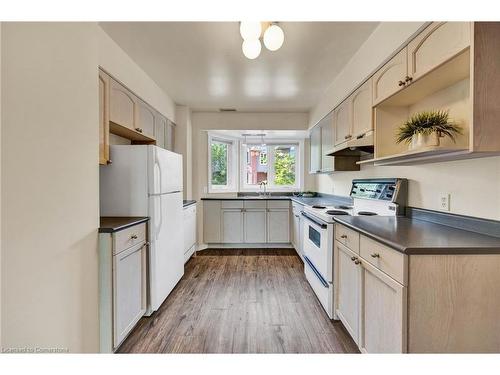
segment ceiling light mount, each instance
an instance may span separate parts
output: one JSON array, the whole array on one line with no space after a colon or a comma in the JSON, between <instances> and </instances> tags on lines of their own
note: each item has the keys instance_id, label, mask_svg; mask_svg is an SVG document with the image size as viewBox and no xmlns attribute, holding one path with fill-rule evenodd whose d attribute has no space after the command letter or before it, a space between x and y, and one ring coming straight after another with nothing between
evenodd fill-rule
<instances>
[{"instance_id":1,"label":"ceiling light mount","mask_svg":"<svg viewBox=\"0 0 500 375\"><path fill-rule=\"evenodd\" d=\"M262 47L261 44L261 38L267 50L276 51L283 45L284 39L284 32L278 24L278 22L267 22L243 21L240 24L240 34L243 39L242 48L243 54L249 59L255 59L260 55Z\"/></svg>"}]
</instances>

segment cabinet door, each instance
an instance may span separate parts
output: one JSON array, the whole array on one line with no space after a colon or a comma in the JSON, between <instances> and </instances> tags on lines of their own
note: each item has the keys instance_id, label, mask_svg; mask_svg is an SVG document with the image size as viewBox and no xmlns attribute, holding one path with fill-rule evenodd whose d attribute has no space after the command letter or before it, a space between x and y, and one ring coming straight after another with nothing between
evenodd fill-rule
<instances>
[{"instance_id":1,"label":"cabinet door","mask_svg":"<svg viewBox=\"0 0 500 375\"><path fill-rule=\"evenodd\" d=\"M300 257L303 257L302 240L302 224L300 214L296 213L294 213L293 222L293 245L297 252Z\"/></svg>"},{"instance_id":2,"label":"cabinet door","mask_svg":"<svg viewBox=\"0 0 500 375\"><path fill-rule=\"evenodd\" d=\"M244 243L243 232L243 214L241 209L231 209L227 210L225 208L222 212L222 243Z\"/></svg>"},{"instance_id":3,"label":"cabinet door","mask_svg":"<svg viewBox=\"0 0 500 375\"><path fill-rule=\"evenodd\" d=\"M170 151L174 151L175 143L175 132L176 124L169 120L167 120L167 125L165 131L165 148Z\"/></svg>"},{"instance_id":4,"label":"cabinet door","mask_svg":"<svg viewBox=\"0 0 500 375\"><path fill-rule=\"evenodd\" d=\"M167 120L164 116L158 113L156 113L155 120L155 132L154 136L156 140L156 145L160 147L165 148L165 143Z\"/></svg>"},{"instance_id":5,"label":"cabinet door","mask_svg":"<svg viewBox=\"0 0 500 375\"><path fill-rule=\"evenodd\" d=\"M424 74L448 60L466 48L470 45L471 24L468 22L435 22L430 25L414 39L408 44L408 74L415 80Z\"/></svg>"},{"instance_id":6,"label":"cabinet door","mask_svg":"<svg viewBox=\"0 0 500 375\"><path fill-rule=\"evenodd\" d=\"M359 262L359 256L348 249L337 241L335 241L335 246L337 265L336 269L337 273L336 277L337 281L337 315L356 343L360 342L359 341L360 299L361 274L359 265L354 262Z\"/></svg>"},{"instance_id":7,"label":"cabinet door","mask_svg":"<svg viewBox=\"0 0 500 375\"><path fill-rule=\"evenodd\" d=\"M134 130L136 126L136 121L135 117L136 113L136 104L137 98L126 88L114 80L110 78L110 121L114 123L128 128Z\"/></svg>"},{"instance_id":8,"label":"cabinet door","mask_svg":"<svg viewBox=\"0 0 500 375\"><path fill-rule=\"evenodd\" d=\"M321 171L321 126L316 126L311 130L310 137L310 173L320 173Z\"/></svg>"},{"instance_id":9,"label":"cabinet door","mask_svg":"<svg viewBox=\"0 0 500 375\"><path fill-rule=\"evenodd\" d=\"M288 209L268 209L267 216L267 233L268 235L267 242L272 243L290 243L290 225L289 218L290 214Z\"/></svg>"},{"instance_id":10,"label":"cabinet door","mask_svg":"<svg viewBox=\"0 0 500 375\"><path fill-rule=\"evenodd\" d=\"M344 100L334 111L334 123L335 131L334 129L335 141L335 146L337 146L348 140L352 137L351 132L350 120L349 111L349 100Z\"/></svg>"},{"instance_id":11,"label":"cabinet door","mask_svg":"<svg viewBox=\"0 0 500 375\"><path fill-rule=\"evenodd\" d=\"M370 79L354 92L350 98L351 104L351 111L352 135L354 138L364 134L373 129L372 112L372 80Z\"/></svg>"},{"instance_id":12,"label":"cabinet door","mask_svg":"<svg viewBox=\"0 0 500 375\"><path fill-rule=\"evenodd\" d=\"M267 217L265 209L245 209L244 214L244 243L266 243L266 229L267 231L266 219Z\"/></svg>"},{"instance_id":13,"label":"cabinet door","mask_svg":"<svg viewBox=\"0 0 500 375\"><path fill-rule=\"evenodd\" d=\"M215 200L207 200L203 202L203 232L204 242L208 244L211 243L221 243L221 201Z\"/></svg>"},{"instance_id":14,"label":"cabinet door","mask_svg":"<svg viewBox=\"0 0 500 375\"><path fill-rule=\"evenodd\" d=\"M146 244L138 244L136 246L123 251L113 257L113 290L114 296L113 300L114 312L114 347L116 348L133 328L138 321L144 314L146 310Z\"/></svg>"},{"instance_id":15,"label":"cabinet door","mask_svg":"<svg viewBox=\"0 0 500 375\"><path fill-rule=\"evenodd\" d=\"M406 288L364 260L362 263L362 302L363 310L361 318L362 326L362 334L360 342L360 348L363 352L372 353L402 353L406 352Z\"/></svg>"},{"instance_id":16,"label":"cabinet door","mask_svg":"<svg viewBox=\"0 0 500 375\"><path fill-rule=\"evenodd\" d=\"M148 104L141 100L138 100L138 117L135 130L150 138L154 139L155 127L155 112Z\"/></svg>"},{"instance_id":17,"label":"cabinet door","mask_svg":"<svg viewBox=\"0 0 500 375\"><path fill-rule=\"evenodd\" d=\"M109 97L110 77L102 71L99 71L99 164L106 165L109 161Z\"/></svg>"},{"instance_id":18,"label":"cabinet door","mask_svg":"<svg viewBox=\"0 0 500 375\"><path fill-rule=\"evenodd\" d=\"M333 129L333 112L324 118L321 123L321 168L322 172L326 172L333 171L333 157L326 155L333 150L334 136Z\"/></svg>"},{"instance_id":19,"label":"cabinet door","mask_svg":"<svg viewBox=\"0 0 500 375\"><path fill-rule=\"evenodd\" d=\"M399 82L404 82L407 74L407 48L404 48L373 75L373 104L375 105L405 87Z\"/></svg>"}]
</instances>

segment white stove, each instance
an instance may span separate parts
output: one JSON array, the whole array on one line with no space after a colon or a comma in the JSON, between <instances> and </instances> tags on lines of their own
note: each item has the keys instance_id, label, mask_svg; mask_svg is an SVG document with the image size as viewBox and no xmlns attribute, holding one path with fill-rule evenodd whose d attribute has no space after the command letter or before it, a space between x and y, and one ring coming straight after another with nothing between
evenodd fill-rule
<instances>
[{"instance_id":1,"label":"white stove","mask_svg":"<svg viewBox=\"0 0 500 375\"><path fill-rule=\"evenodd\" d=\"M350 195L353 200L352 206L347 205L325 206L306 206L302 213L304 217L302 231L303 229L304 269L306 277L328 315L332 319L337 319L334 309L334 289L333 285L334 275L334 218L340 215L363 216L393 216L404 213L407 194L407 181L403 179L357 179L353 181Z\"/></svg>"}]
</instances>

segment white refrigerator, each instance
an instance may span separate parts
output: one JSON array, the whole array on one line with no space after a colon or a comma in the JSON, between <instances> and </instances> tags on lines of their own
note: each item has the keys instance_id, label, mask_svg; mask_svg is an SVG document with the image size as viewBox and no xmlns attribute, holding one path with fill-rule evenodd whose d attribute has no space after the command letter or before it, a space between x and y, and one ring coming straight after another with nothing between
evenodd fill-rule
<instances>
[{"instance_id":1,"label":"white refrigerator","mask_svg":"<svg viewBox=\"0 0 500 375\"><path fill-rule=\"evenodd\" d=\"M110 147L110 157L113 162L109 165L100 167L100 216L150 216L149 229L148 307L147 316L157 310L184 274L183 247L183 200L182 155L174 153L153 145L118 145Z\"/></svg>"}]
</instances>

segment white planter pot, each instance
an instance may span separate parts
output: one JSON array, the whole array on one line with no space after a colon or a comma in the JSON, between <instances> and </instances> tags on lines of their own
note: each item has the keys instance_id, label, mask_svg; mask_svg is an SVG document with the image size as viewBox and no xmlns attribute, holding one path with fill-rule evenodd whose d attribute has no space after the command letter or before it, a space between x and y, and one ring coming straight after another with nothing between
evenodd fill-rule
<instances>
[{"instance_id":1,"label":"white planter pot","mask_svg":"<svg viewBox=\"0 0 500 375\"><path fill-rule=\"evenodd\" d=\"M411 142L409 146L409 149L413 151L416 150L423 148L430 147L437 147L440 145L440 141L439 136L437 132L435 132L428 135L418 134L414 135Z\"/></svg>"}]
</instances>

